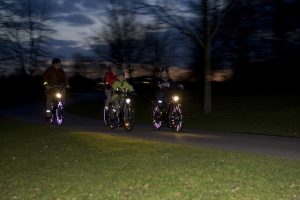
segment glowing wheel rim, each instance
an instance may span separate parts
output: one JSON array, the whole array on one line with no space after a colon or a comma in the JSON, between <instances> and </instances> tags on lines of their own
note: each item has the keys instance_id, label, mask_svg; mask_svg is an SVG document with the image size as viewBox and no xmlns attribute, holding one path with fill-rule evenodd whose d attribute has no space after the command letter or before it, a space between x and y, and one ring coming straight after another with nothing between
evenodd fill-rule
<instances>
[{"instance_id":1,"label":"glowing wheel rim","mask_svg":"<svg viewBox=\"0 0 300 200\"><path fill-rule=\"evenodd\" d=\"M177 132L180 132L183 128L184 123L183 122L183 111L181 106L179 105L176 106L171 109L170 116L170 120L172 128Z\"/></svg>"},{"instance_id":2,"label":"glowing wheel rim","mask_svg":"<svg viewBox=\"0 0 300 200\"><path fill-rule=\"evenodd\" d=\"M61 102L60 101L56 110L56 120L58 126L59 124L59 126L63 124L63 107Z\"/></svg>"},{"instance_id":3,"label":"glowing wheel rim","mask_svg":"<svg viewBox=\"0 0 300 200\"><path fill-rule=\"evenodd\" d=\"M162 126L163 122L160 118L160 113L161 111L159 107L157 106L155 106L152 111L152 122L154 129L159 130Z\"/></svg>"}]
</instances>

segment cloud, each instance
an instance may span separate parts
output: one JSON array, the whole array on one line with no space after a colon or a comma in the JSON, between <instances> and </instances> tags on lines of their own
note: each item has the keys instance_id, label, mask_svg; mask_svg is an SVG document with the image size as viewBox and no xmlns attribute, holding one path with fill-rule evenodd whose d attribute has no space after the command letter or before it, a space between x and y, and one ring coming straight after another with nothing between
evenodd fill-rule
<instances>
[{"instance_id":1,"label":"cloud","mask_svg":"<svg viewBox=\"0 0 300 200\"><path fill-rule=\"evenodd\" d=\"M74 46L78 44L78 42L76 41L70 40L66 40L54 39L50 41L50 44L55 45L61 45L66 46L64 45L70 46Z\"/></svg>"},{"instance_id":2,"label":"cloud","mask_svg":"<svg viewBox=\"0 0 300 200\"><path fill-rule=\"evenodd\" d=\"M85 15L81 14L70 14L72 15L60 16L53 19L53 20L57 22L60 21L64 21L68 23L72 26L80 26L93 25L95 23L92 19Z\"/></svg>"},{"instance_id":3,"label":"cloud","mask_svg":"<svg viewBox=\"0 0 300 200\"><path fill-rule=\"evenodd\" d=\"M55 8L54 10L57 14L62 13L71 13L84 11L91 10L98 10L102 8L105 3L105 1L93 0L57 0L52 2L53 8Z\"/></svg>"},{"instance_id":4,"label":"cloud","mask_svg":"<svg viewBox=\"0 0 300 200\"><path fill-rule=\"evenodd\" d=\"M49 41L50 47L50 49L49 49L54 57L59 56L57 57L68 58L72 58L73 54L79 52L83 55L91 56L93 53L90 49L86 49L80 46L79 42L71 40L61 40L57 39L57 40L54 39Z\"/></svg>"},{"instance_id":5,"label":"cloud","mask_svg":"<svg viewBox=\"0 0 300 200\"><path fill-rule=\"evenodd\" d=\"M108 2L96 0L90 0L88 1L84 1L83 6L87 8L97 9L97 10L105 7L103 6Z\"/></svg>"},{"instance_id":6,"label":"cloud","mask_svg":"<svg viewBox=\"0 0 300 200\"><path fill-rule=\"evenodd\" d=\"M73 47L70 47L66 46L67 47L63 47L60 49L58 49L52 52L52 55L55 57L60 57L66 59L72 59L75 53L80 53L85 56L93 56L93 52L89 50Z\"/></svg>"}]
</instances>

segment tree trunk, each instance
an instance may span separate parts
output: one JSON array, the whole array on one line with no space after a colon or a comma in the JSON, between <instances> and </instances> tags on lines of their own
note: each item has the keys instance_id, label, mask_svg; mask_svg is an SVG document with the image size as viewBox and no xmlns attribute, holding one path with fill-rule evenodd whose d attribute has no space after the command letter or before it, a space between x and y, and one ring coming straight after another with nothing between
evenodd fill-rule
<instances>
[{"instance_id":1,"label":"tree trunk","mask_svg":"<svg viewBox=\"0 0 300 200\"><path fill-rule=\"evenodd\" d=\"M208 114L211 113L211 40L212 34L210 31L208 7L208 0L205 0L201 3L203 3L204 13L203 21L205 34L204 43L204 91L204 114Z\"/></svg>"},{"instance_id":2,"label":"tree trunk","mask_svg":"<svg viewBox=\"0 0 300 200\"><path fill-rule=\"evenodd\" d=\"M209 40L207 40L207 44L206 44L204 53L205 58L204 62L205 66L204 65L205 70L204 83L204 109L204 114L208 114L211 113L211 75L211 44Z\"/></svg>"}]
</instances>

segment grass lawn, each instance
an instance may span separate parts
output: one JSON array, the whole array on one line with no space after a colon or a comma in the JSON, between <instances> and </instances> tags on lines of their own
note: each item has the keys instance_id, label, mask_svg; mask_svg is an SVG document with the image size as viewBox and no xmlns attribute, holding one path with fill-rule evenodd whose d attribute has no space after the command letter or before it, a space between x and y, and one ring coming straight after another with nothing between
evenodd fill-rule
<instances>
[{"instance_id":1,"label":"grass lawn","mask_svg":"<svg viewBox=\"0 0 300 200\"><path fill-rule=\"evenodd\" d=\"M185 92L182 95L184 114L185 128L189 128L205 130L218 131L239 132L261 134L278 135L296 137L300 137L300 96L290 95L270 95L242 96L227 96L221 95L217 96L213 96L212 109L212 113L208 115L203 115L202 108L201 99L199 96ZM102 100L92 101L92 102L71 105L66 109L70 112L90 117L98 118L102 118ZM147 124L151 123L150 112L150 101L148 96L144 94L138 96L135 100L136 122Z\"/></svg>"},{"instance_id":2,"label":"grass lawn","mask_svg":"<svg viewBox=\"0 0 300 200\"><path fill-rule=\"evenodd\" d=\"M185 120L187 127L221 131L240 132L263 134L277 135L297 137L300 137L300 125L299 121L300 117L300 96L278 95L279 96L271 95L257 95L255 96L221 96L213 98L213 106L212 104L213 112L209 115L204 115L199 110L192 108L197 107L197 103L191 99L188 100L185 105L189 105L186 111L186 116Z\"/></svg>"},{"instance_id":3,"label":"grass lawn","mask_svg":"<svg viewBox=\"0 0 300 200\"><path fill-rule=\"evenodd\" d=\"M19 122L0 119L0 199L98 199L271 199L300 199L300 162L288 160L271 158L247 154L231 153L201 148L156 142L130 139L125 137L118 137L88 132L78 132L56 127L24 124Z\"/></svg>"}]
</instances>

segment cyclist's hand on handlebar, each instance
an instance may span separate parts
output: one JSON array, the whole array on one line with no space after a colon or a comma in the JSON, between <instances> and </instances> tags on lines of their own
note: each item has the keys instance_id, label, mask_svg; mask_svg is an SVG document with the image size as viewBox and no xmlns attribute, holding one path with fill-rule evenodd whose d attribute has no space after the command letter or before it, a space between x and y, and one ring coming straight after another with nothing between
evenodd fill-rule
<instances>
[{"instance_id":1,"label":"cyclist's hand on handlebar","mask_svg":"<svg viewBox=\"0 0 300 200\"><path fill-rule=\"evenodd\" d=\"M117 88L112 91L117 94L121 94L122 93L121 89Z\"/></svg>"}]
</instances>

